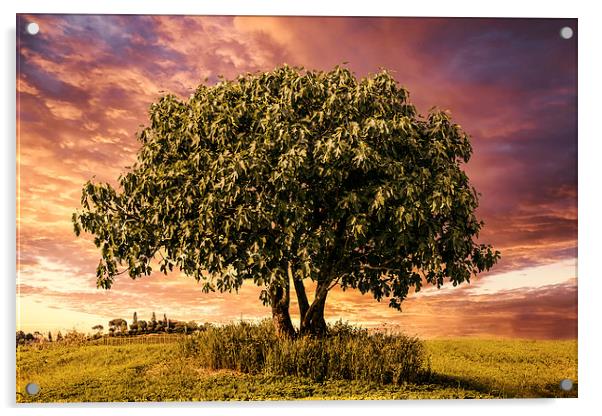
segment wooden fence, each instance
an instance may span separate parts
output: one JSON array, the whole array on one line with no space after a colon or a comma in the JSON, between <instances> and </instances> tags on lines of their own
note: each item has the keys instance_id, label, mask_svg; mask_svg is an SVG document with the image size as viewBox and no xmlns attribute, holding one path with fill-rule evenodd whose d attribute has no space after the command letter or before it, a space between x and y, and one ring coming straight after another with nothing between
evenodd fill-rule
<instances>
[{"instance_id":1,"label":"wooden fence","mask_svg":"<svg viewBox=\"0 0 602 416\"><path fill-rule=\"evenodd\" d=\"M113 346L139 344L153 344L176 343L184 339L188 335L180 334L162 334L158 335L150 335L128 336L108 337L104 337L94 340L88 341L86 345L98 345Z\"/></svg>"}]
</instances>

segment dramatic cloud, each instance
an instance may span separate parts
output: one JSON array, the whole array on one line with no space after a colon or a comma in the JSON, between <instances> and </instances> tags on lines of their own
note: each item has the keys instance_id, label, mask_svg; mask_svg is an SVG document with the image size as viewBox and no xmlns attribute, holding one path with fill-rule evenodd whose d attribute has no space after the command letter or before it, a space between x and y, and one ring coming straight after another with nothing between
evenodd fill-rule
<instances>
[{"instance_id":1,"label":"dramatic cloud","mask_svg":"<svg viewBox=\"0 0 602 416\"><path fill-rule=\"evenodd\" d=\"M328 315L374 326L395 324L422 336L499 336L552 338L576 335L576 274L569 266L577 261L577 96L576 39L564 40L559 35L560 26L576 27L576 20L539 19L336 18L192 16L19 15L18 20L17 70L18 162L19 172L18 215L19 326L53 328L86 325L94 320L130 315L134 308L141 314L164 311L178 318L223 321L240 317L261 318L269 312L258 303L258 288L246 287L238 294L203 295L195 282L182 276L155 276L135 282L122 277L110 292L96 290L94 272L99 256L89 238L75 238L69 216L79 205L82 184L91 178L112 183L136 159L136 132L145 124L148 106L165 92L187 97L199 83L214 84L222 75L230 79L241 73L268 70L285 63L324 70L345 62L360 77L387 67L408 90L423 115L434 105L447 109L473 138L474 156L465 168L482 197L479 212L486 224L480 238L502 251L502 262L472 285L413 295L406 301L402 315L358 293L334 291L330 299ZM23 26L32 19L42 28L36 36L27 35Z\"/></svg>"}]
</instances>

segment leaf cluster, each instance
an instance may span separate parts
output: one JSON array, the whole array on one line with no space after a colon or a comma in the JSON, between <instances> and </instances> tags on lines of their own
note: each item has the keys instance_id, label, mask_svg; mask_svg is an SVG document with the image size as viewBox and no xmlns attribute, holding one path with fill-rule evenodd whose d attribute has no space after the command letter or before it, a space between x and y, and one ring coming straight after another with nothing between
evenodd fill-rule
<instances>
[{"instance_id":1,"label":"leaf cluster","mask_svg":"<svg viewBox=\"0 0 602 416\"><path fill-rule=\"evenodd\" d=\"M118 190L105 183L86 182L82 195L82 210L72 215L76 234L85 231L93 234L102 255L97 271L98 287L109 288L123 266L132 278L151 274L153 260L164 274L176 269L202 282L204 291L236 291L246 279L260 286L285 284L288 264L297 278L338 282L343 287L372 293L376 299L388 298L391 307L398 308L412 287L418 290L425 282L439 286L448 278L455 285L492 266L500 256L492 247L474 242L483 224L475 216L479 196L461 166L472 154L469 136L444 112L433 108L426 117L419 116L407 93L387 71L359 80L346 68L338 67L326 72L284 66L269 72L243 75L211 86L201 85L187 101L168 94L150 107L150 125L139 133L140 148L136 163L120 176Z\"/></svg>"}]
</instances>

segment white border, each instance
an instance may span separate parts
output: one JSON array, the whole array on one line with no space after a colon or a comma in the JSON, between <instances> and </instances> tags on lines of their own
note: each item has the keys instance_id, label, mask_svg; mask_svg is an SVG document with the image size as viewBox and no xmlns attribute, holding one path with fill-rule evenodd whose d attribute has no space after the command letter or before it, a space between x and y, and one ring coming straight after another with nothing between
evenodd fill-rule
<instances>
[{"instance_id":1,"label":"white border","mask_svg":"<svg viewBox=\"0 0 602 416\"><path fill-rule=\"evenodd\" d=\"M235 0L214 2L186 0L149 0L141 1L105 0L101 2L73 2L65 0L44 1L20 0L18 4L2 2L0 18L2 22L2 96L6 105L2 106L2 127L3 135L0 167L4 197L0 206L3 223L0 253L0 262L3 266L4 325L5 335L2 342L2 369L0 379L4 406L9 408L7 413L40 414L40 408L14 408L14 366L13 331L15 324L14 276L15 272L15 107L15 13L67 13L187 14L274 15L360 15L514 17L564 17L579 18L579 320L579 399L557 400L455 401L355 402L276 403L177 405L177 413L192 414L204 413L217 414L244 412L251 415L281 414L300 415L323 410L361 415L372 409L378 412L419 412L423 414L469 415L474 414L505 415L509 412L534 412L549 415L590 414L599 402L601 359L600 327L601 311L595 296L602 295L602 277L599 272L602 229L600 217L600 164L602 136L599 129L602 64L599 45L602 34L600 19L593 2L556 1L532 2L521 0L507 0L503 2L490 2L461 0L447 1L396 2L381 0L366 2L310 0L285 1ZM175 405L127 405L113 404L111 411L150 415L174 411L166 409ZM80 414L79 405L44 406L43 415ZM104 406L85 406L88 414L107 414Z\"/></svg>"},{"instance_id":2,"label":"white border","mask_svg":"<svg viewBox=\"0 0 602 416\"><path fill-rule=\"evenodd\" d=\"M518 0L509 0L485 5L481 1L459 0L451 2L440 0L430 0L418 2L411 2L383 0L373 0L369 2L337 0L326 1L322 0L307 0L301 1L279 0L226 0L215 2L192 0L147 0L143 3L136 1L105 0L101 2L85 3L56 0L52 2L44 2L40 0L20 0L18 7L13 6L16 11L24 13L83 13L136 14L194 14L217 15L314 15L381 16L385 15L398 16L411 16L526 17L558 17L569 18L578 17L578 13L588 8L556 0L546 1L545 5Z\"/></svg>"}]
</instances>

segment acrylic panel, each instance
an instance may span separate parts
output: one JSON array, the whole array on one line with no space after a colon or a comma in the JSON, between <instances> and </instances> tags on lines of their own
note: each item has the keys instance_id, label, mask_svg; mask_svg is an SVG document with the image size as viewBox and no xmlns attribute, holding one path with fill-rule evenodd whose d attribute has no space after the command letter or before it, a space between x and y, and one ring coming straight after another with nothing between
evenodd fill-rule
<instances>
[{"instance_id":1,"label":"acrylic panel","mask_svg":"<svg viewBox=\"0 0 602 416\"><path fill-rule=\"evenodd\" d=\"M577 397L577 19L127 15L19 14L17 18L17 267L16 402L49 402L512 398Z\"/></svg>"}]
</instances>

